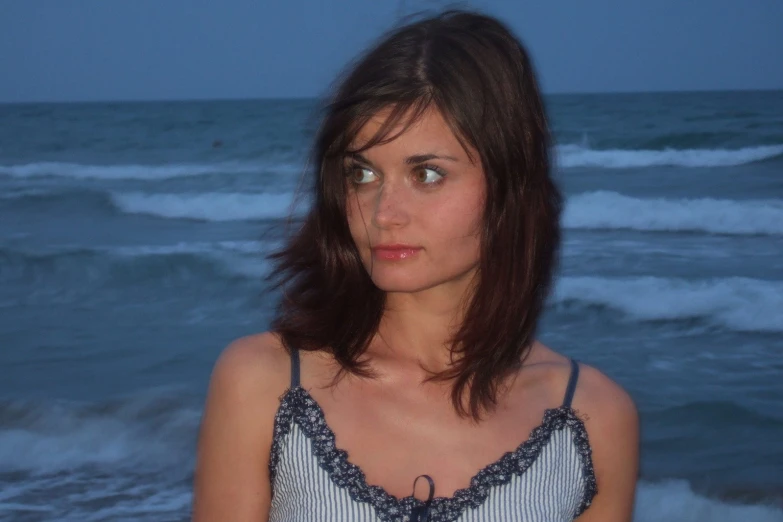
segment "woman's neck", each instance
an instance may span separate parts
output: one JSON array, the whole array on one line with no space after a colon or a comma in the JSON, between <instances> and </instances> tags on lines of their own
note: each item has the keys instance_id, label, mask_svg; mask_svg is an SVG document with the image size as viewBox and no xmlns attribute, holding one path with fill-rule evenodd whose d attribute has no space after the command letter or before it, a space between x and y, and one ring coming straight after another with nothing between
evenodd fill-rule
<instances>
[{"instance_id":1,"label":"woman's neck","mask_svg":"<svg viewBox=\"0 0 783 522\"><path fill-rule=\"evenodd\" d=\"M442 371L450 365L450 351L452 338L463 321L465 310L464 299L432 289L426 292L415 293L387 293L386 306L377 335L368 352L371 356L395 365L423 367L431 371Z\"/></svg>"}]
</instances>

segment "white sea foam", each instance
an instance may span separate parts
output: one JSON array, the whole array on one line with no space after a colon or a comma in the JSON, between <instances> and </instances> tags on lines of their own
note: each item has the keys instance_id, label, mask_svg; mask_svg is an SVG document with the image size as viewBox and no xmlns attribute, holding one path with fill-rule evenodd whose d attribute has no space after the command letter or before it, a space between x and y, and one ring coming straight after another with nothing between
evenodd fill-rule
<instances>
[{"instance_id":1,"label":"white sea foam","mask_svg":"<svg viewBox=\"0 0 783 522\"><path fill-rule=\"evenodd\" d=\"M769 145L730 149L675 149L653 150L613 149L599 150L576 144L565 144L556 147L557 164L563 168L588 167L619 168L638 168L660 166L705 167L736 166L766 160L783 155L783 145ZM272 164L253 162L228 161L213 163L177 163L153 165L147 164L128 164L100 165L59 162L37 162L13 165L0 165L0 174L22 178L48 177L52 176L78 179L135 180L155 180L225 173L255 173L263 170L287 173L302 172L302 165L291 163Z\"/></svg>"},{"instance_id":2,"label":"white sea foam","mask_svg":"<svg viewBox=\"0 0 783 522\"><path fill-rule=\"evenodd\" d=\"M269 165L240 162L228 162L209 164L195 164L177 163L157 165L128 164L108 165L95 165L55 162L40 162L35 163L16 165L0 165L0 175L5 175L22 178L47 177L52 176L79 179L118 180L162 180L172 178L198 176L210 174L249 173L255 173L264 170L288 173L298 171L301 167L289 164Z\"/></svg>"},{"instance_id":3,"label":"white sea foam","mask_svg":"<svg viewBox=\"0 0 783 522\"><path fill-rule=\"evenodd\" d=\"M589 305L606 307L623 313L635 320L675 320L702 319L721 327L739 331L770 332L783 332L783 282L736 277L698 281L647 276L643 277L609 278L599 277L563 277L557 282L551 299L554 304L576 302Z\"/></svg>"},{"instance_id":4,"label":"white sea foam","mask_svg":"<svg viewBox=\"0 0 783 522\"><path fill-rule=\"evenodd\" d=\"M100 248L100 250L128 257L182 254L210 254L226 252L245 254L263 254L278 246L278 243L245 240L241 241L198 242L179 242L174 244L152 245L141 245Z\"/></svg>"},{"instance_id":5,"label":"white sea foam","mask_svg":"<svg viewBox=\"0 0 783 522\"><path fill-rule=\"evenodd\" d=\"M783 145L768 145L731 149L673 149L655 150L611 149L599 150L576 144L564 144L556 147L557 164L563 168L588 167L619 168L638 168L658 166L705 167L736 166L765 160L783 155ZM303 165L293 163L276 163L227 161L211 163L130 164L99 165L62 162L39 162L11 165L0 165L0 174L22 178L48 177L52 176L79 179L97 179L120 180L124 179L147 180L160 180L179 177L187 177L218 173L252 173L264 170L289 173L302 172Z\"/></svg>"},{"instance_id":6,"label":"white sea foam","mask_svg":"<svg viewBox=\"0 0 783 522\"><path fill-rule=\"evenodd\" d=\"M783 200L729 200L705 198L691 199L651 198L636 198L608 191L597 191L574 195L567 200L563 220L564 227L578 229L629 229L649 231L690 231L742 235L783 235Z\"/></svg>"},{"instance_id":7,"label":"white sea foam","mask_svg":"<svg viewBox=\"0 0 783 522\"><path fill-rule=\"evenodd\" d=\"M633 150L616 149L598 150L575 144L559 145L556 149L558 167L566 168L587 167L614 168L638 168L658 166L701 167L712 167L735 166L761 161L783 155L783 145L772 145L748 147L737 149L693 149Z\"/></svg>"},{"instance_id":8,"label":"white sea foam","mask_svg":"<svg viewBox=\"0 0 783 522\"><path fill-rule=\"evenodd\" d=\"M608 191L598 191L574 195L568 199L563 217L563 226L574 229L627 229L649 231L688 231L738 235L783 235L783 200L727 200L704 198L694 199L636 198ZM167 218L213 221L231 221L282 218L290 215L291 211L301 212L307 209L308 201L303 197L293 209L294 195L290 193L199 193L159 194L134 192L130 193L113 193L110 198L121 211L131 214L143 214Z\"/></svg>"},{"instance_id":9,"label":"white sea foam","mask_svg":"<svg viewBox=\"0 0 783 522\"><path fill-rule=\"evenodd\" d=\"M212 221L228 221L264 219L284 217L292 210L293 197L291 193L272 194L266 193L198 193L190 194L184 193L174 194L120 193L113 193L112 197L113 203L124 212L132 214L142 214L168 218L179 218Z\"/></svg>"},{"instance_id":10,"label":"white sea foam","mask_svg":"<svg viewBox=\"0 0 783 522\"><path fill-rule=\"evenodd\" d=\"M25 421L11 421L14 425L0 429L0 471L34 471L39 473L56 472L86 465L142 465L154 468L181 457L190 449L186 447L192 442L189 436L197 426L200 413L194 408L178 406L170 401L164 402L151 395L132 399L113 410L111 414L63 404L37 404L21 405L26 411ZM175 444L182 444L178 450Z\"/></svg>"}]
</instances>

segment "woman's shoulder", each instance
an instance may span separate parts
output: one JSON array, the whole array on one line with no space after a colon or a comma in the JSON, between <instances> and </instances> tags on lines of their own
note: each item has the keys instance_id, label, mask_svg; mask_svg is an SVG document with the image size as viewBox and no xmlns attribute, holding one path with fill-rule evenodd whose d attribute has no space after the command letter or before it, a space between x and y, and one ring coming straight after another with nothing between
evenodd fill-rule
<instances>
[{"instance_id":1,"label":"woman's shoulder","mask_svg":"<svg viewBox=\"0 0 783 522\"><path fill-rule=\"evenodd\" d=\"M233 342L222 351L213 368L200 427L194 487L194 520L211 520L224 519L227 513L253 513L253 517L262 520L268 511L270 489L266 464L269 458L275 414L279 405L279 398L289 385L290 365L287 353L278 336L268 333L241 338Z\"/></svg>"},{"instance_id":2,"label":"woman's shoulder","mask_svg":"<svg viewBox=\"0 0 783 522\"><path fill-rule=\"evenodd\" d=\"M238 370L242 367L248 365L259 370L278 370L289 364L289 355L279 335L273 332L266 332L254 334L236 339L223 349L218 358L215 367L220 368L226 367L233 370Z\"/></svg>"},{"instance_id":3,"label":"woman's shoulder","mask_svg":"<svg viewBox=\"0 0 783 522\"><path fill-rule=\"evenodd\" d=\"M272 332L265 332L236 339L223 349L214 366L210 383L211 388L218 387L221 391L232 394L236 393L262 400L272 397L276 400L289 384L290 370L290 357L279 336Z\"/></svg>"},{"instance_id":4,"label":"woman's shoulder","mask_svg":"<svg viewBox=\"0 0 783 522\"><path fill-rule=\"evenodd\" d=\"M236 426L244 431L256 430L265 434L271 431L275 413L279 405L279 398L289 386L290 370L290 359L279 337L272 333L262 333L241 338L232 342L222 351L213 367L205 406L204 423L208 425ZM258 440L264 443L264 436Z\"/></svg>"},{"instance_id":5,"label":"woman's shoulder","mask_svg":"<svg viewBox=\"0 0 783 522\"><path fill-rule=\"evenodd\" d=\"M591 507L578 520L627 520L632 510L635 486L638 475L639 457L639 421L637 409L629 393L620 385L598 369L580 361L578 378L574 392L571 407L586 429L591 451L591 459L598 487L598 493ZM542 357L554 366L571 366L570 359L551 350Z\"/></svg>"},{"instance_id":6,"label":"woman's shoulder","mask_svg":"<svg viewBox=\"0 0 783 522\"><path fill-rule=\"evenodd\" d=\"M574 397L574 409L590 413L596 418L610 423L636 420L637 412L635 404L629 393L620 385L598 369L590 365L580 362L579 379L577 385L577 392Z\"/></svg>"},{"instance_id":7,"label":"woman's shoulder","mask_svg":"<svg viewBox=\"0 0 783 522\"><path fill-rule=\"evenodd\" d=\"M620 422L634 422L636 415L636 407L629 393L620 385L597 368L579 360L578 365L578 374L572 402L573 408L586 417L590 417L598 420L600 424ZM572 373L572 359L540 343L536 343L535 347L531 352L526 364L533 366L541 367L546 373L549 385L555 394L560 393L565 396L568 380Z\"/></svg>"},{"instance_id":8,"label":"woman's shoulder","mask_svg":"<svg viewBox=\"0 0 783 522\"><path fill-rule=\"evenodd\" d=\"M638 412L635 404L630 394L620 385L596 367L580 362L579 367L579 375L572 403L573 409L583 418L594 445L598 445L613 441L634 439L638 437Z\"/></svg>"}]
</instances>

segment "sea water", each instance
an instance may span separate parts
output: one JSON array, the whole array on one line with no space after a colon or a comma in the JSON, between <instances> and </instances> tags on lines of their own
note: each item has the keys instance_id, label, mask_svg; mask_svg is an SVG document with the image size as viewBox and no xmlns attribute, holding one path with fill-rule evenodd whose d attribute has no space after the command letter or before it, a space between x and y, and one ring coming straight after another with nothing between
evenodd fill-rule
<instances>
[{"instance_id":1,"label":"sea water","mask_svg":"<svg viewBox=\"0 0 783 522\"><path fill-rule=\"evenodd\" d=\"M317 121L316 100L260 100L246 101L0 105L0 520L188 520L196 436L209 372L220 350L234 338L266 329L278 297L263 284L270 267L265 258L307 208L307 195L301 193L308 149ZM783 92L556 95L547 98L555 139L555 177L566 195L562 260L539 337L553 348L598 367L629 390L639 406L642 425L642 478L638 490L635 521L783 521Z\"/></svg>"}]
</instances>

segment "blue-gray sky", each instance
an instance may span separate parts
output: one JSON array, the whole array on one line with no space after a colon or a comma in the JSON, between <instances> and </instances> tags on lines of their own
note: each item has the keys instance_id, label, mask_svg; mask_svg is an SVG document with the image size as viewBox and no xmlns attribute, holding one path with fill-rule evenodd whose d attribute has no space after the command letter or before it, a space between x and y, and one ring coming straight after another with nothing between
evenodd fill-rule
<instances>
[{"instance_id":1,"label":"blue-gray sky","mask_svg":"<svg viewBox=\"0 0 783 522\"><path fill-rule=\"evenodd\" d=\"M396 20L399 0L2 0L0 7L0 102L285 97L307 97L321 95L342 66ZM783 88L783 0L474 0L460 5L481 9L502 18L529 46L546 92L593 92ZM444 2L406 0L407 10L438 6Z\"/></svg>"}]
</instances>

